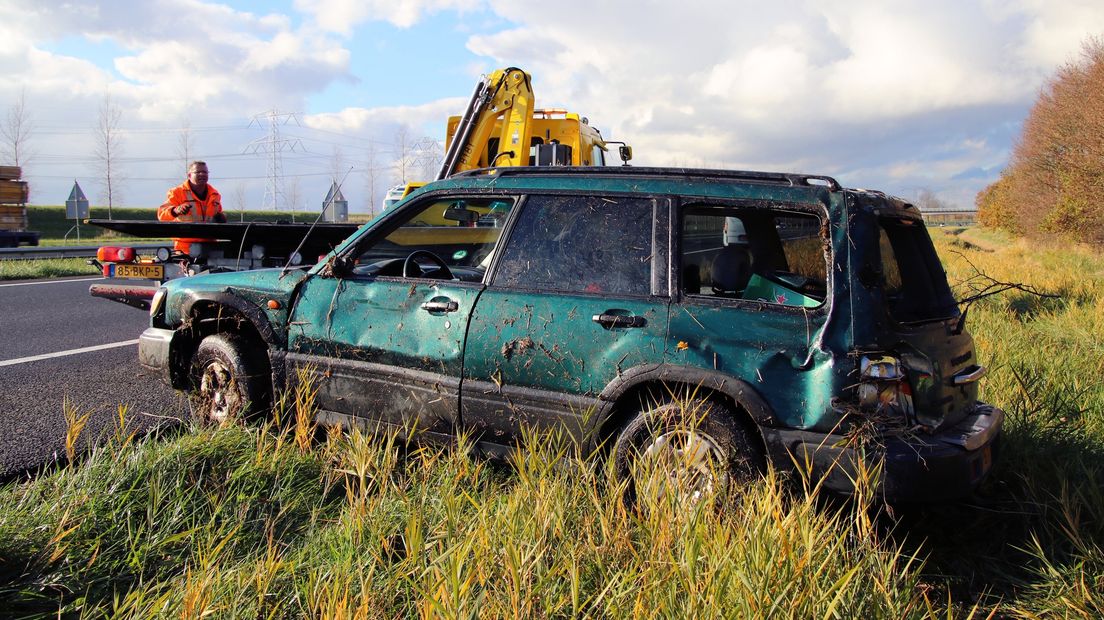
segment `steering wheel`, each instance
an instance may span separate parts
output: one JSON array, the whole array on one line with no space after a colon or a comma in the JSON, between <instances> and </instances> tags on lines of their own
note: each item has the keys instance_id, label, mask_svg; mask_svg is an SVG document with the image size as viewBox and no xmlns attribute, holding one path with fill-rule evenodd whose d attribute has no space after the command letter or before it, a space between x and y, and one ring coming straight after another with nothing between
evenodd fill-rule
<instances>
[{"instance_id":1,"label":"steering wheel","mask_svg":"<svg viewBox=\"0 0 1104 620\"><path fill-rule=\"evenodd\" d=\"M416 250L408 255L403 264L402 276L406 278L415 277L423 277L425 273L417 262L417 258L424 258L438 267L439 275L438 279L455 279L447 264L437 255L427 250Z\"/></svg>"}]
</instances>

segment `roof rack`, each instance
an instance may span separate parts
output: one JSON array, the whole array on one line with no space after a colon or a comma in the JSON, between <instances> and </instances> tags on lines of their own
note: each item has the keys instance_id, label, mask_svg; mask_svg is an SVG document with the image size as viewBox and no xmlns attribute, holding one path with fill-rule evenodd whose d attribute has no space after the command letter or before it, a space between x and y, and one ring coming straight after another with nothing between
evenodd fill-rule
<instances>
[{"instance_id":1,"label":"roof rack","mask_svg":"<svg viewBox=\"0 0 1104 620\"><path fill-rule=\"evenodd\" d=\"M453 174L450 178L489 176L501 177L510 176L538 176L553 175L572 176L581 175L619 177L623 176L640 177L666 177L677 176L701 179L725 179L791 186L800 186L825 187L832 191L839 191L843 188L834 178L822 175L729 170L624 166L520 166L518 167L494 167L469 170Z\"/></svg>"}]
</instances>

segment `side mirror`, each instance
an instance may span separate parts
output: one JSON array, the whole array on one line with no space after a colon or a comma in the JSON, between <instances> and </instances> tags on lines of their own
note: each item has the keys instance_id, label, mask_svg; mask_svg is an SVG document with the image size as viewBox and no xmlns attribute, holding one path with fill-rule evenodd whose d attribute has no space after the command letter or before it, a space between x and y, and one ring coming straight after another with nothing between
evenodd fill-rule
<instances>
[{"instance_id":1,"label":"side mirror","mask_svg":"<svg viewBox=\"0 0 1104 620\"><path fill-rule=\"evenodd\" d=\"M628 145L621 145L618 149L619 156L623 162L627 165L628 161L632 159L632 147Z\"/></svg>"},{"instance_id":2,"label":"side mirror","mask_svg":"<svg viewBox=\"0 0 1104 620\"><path fill-rule=\"evenodd\" d=\"M335 255L331 260L328 266L328 274L334 277L340 278L348 276L352 274L353 260L345 256Z\"/></svg>"}]
</instances>

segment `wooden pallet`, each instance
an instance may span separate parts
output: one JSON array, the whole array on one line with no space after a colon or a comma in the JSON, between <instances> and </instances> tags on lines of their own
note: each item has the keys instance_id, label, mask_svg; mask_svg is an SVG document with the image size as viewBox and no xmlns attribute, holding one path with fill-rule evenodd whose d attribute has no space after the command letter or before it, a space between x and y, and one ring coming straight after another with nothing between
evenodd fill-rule
<instances>
[{"instance_id":1,"label":"wooden pallet","mask_svg":"<svg viewBox=\"0 0 1104 620\"><path fill-rule=\"evenodd\" d=\"M0 179L0 204L25 204L29 198L29 189L28 184L24 181L4 180Z\"/></svg>"}]
</instances>

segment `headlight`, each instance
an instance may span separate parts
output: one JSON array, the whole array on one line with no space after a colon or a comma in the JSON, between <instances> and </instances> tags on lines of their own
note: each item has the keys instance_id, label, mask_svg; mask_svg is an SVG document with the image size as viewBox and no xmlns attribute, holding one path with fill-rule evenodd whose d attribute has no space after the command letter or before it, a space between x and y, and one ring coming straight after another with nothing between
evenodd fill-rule
<instances>
[{"instance_id":1,"label":"headlight","mask_svg":"<svg viewBox=\"0 0 1104 620\"><path fill-rule=\"evenodd\" d=\"M159 288L155 293L150 303L150 314L151 318L155 317L162 308L167 292L166 288Z\"/></svg>"}]
</instances>

